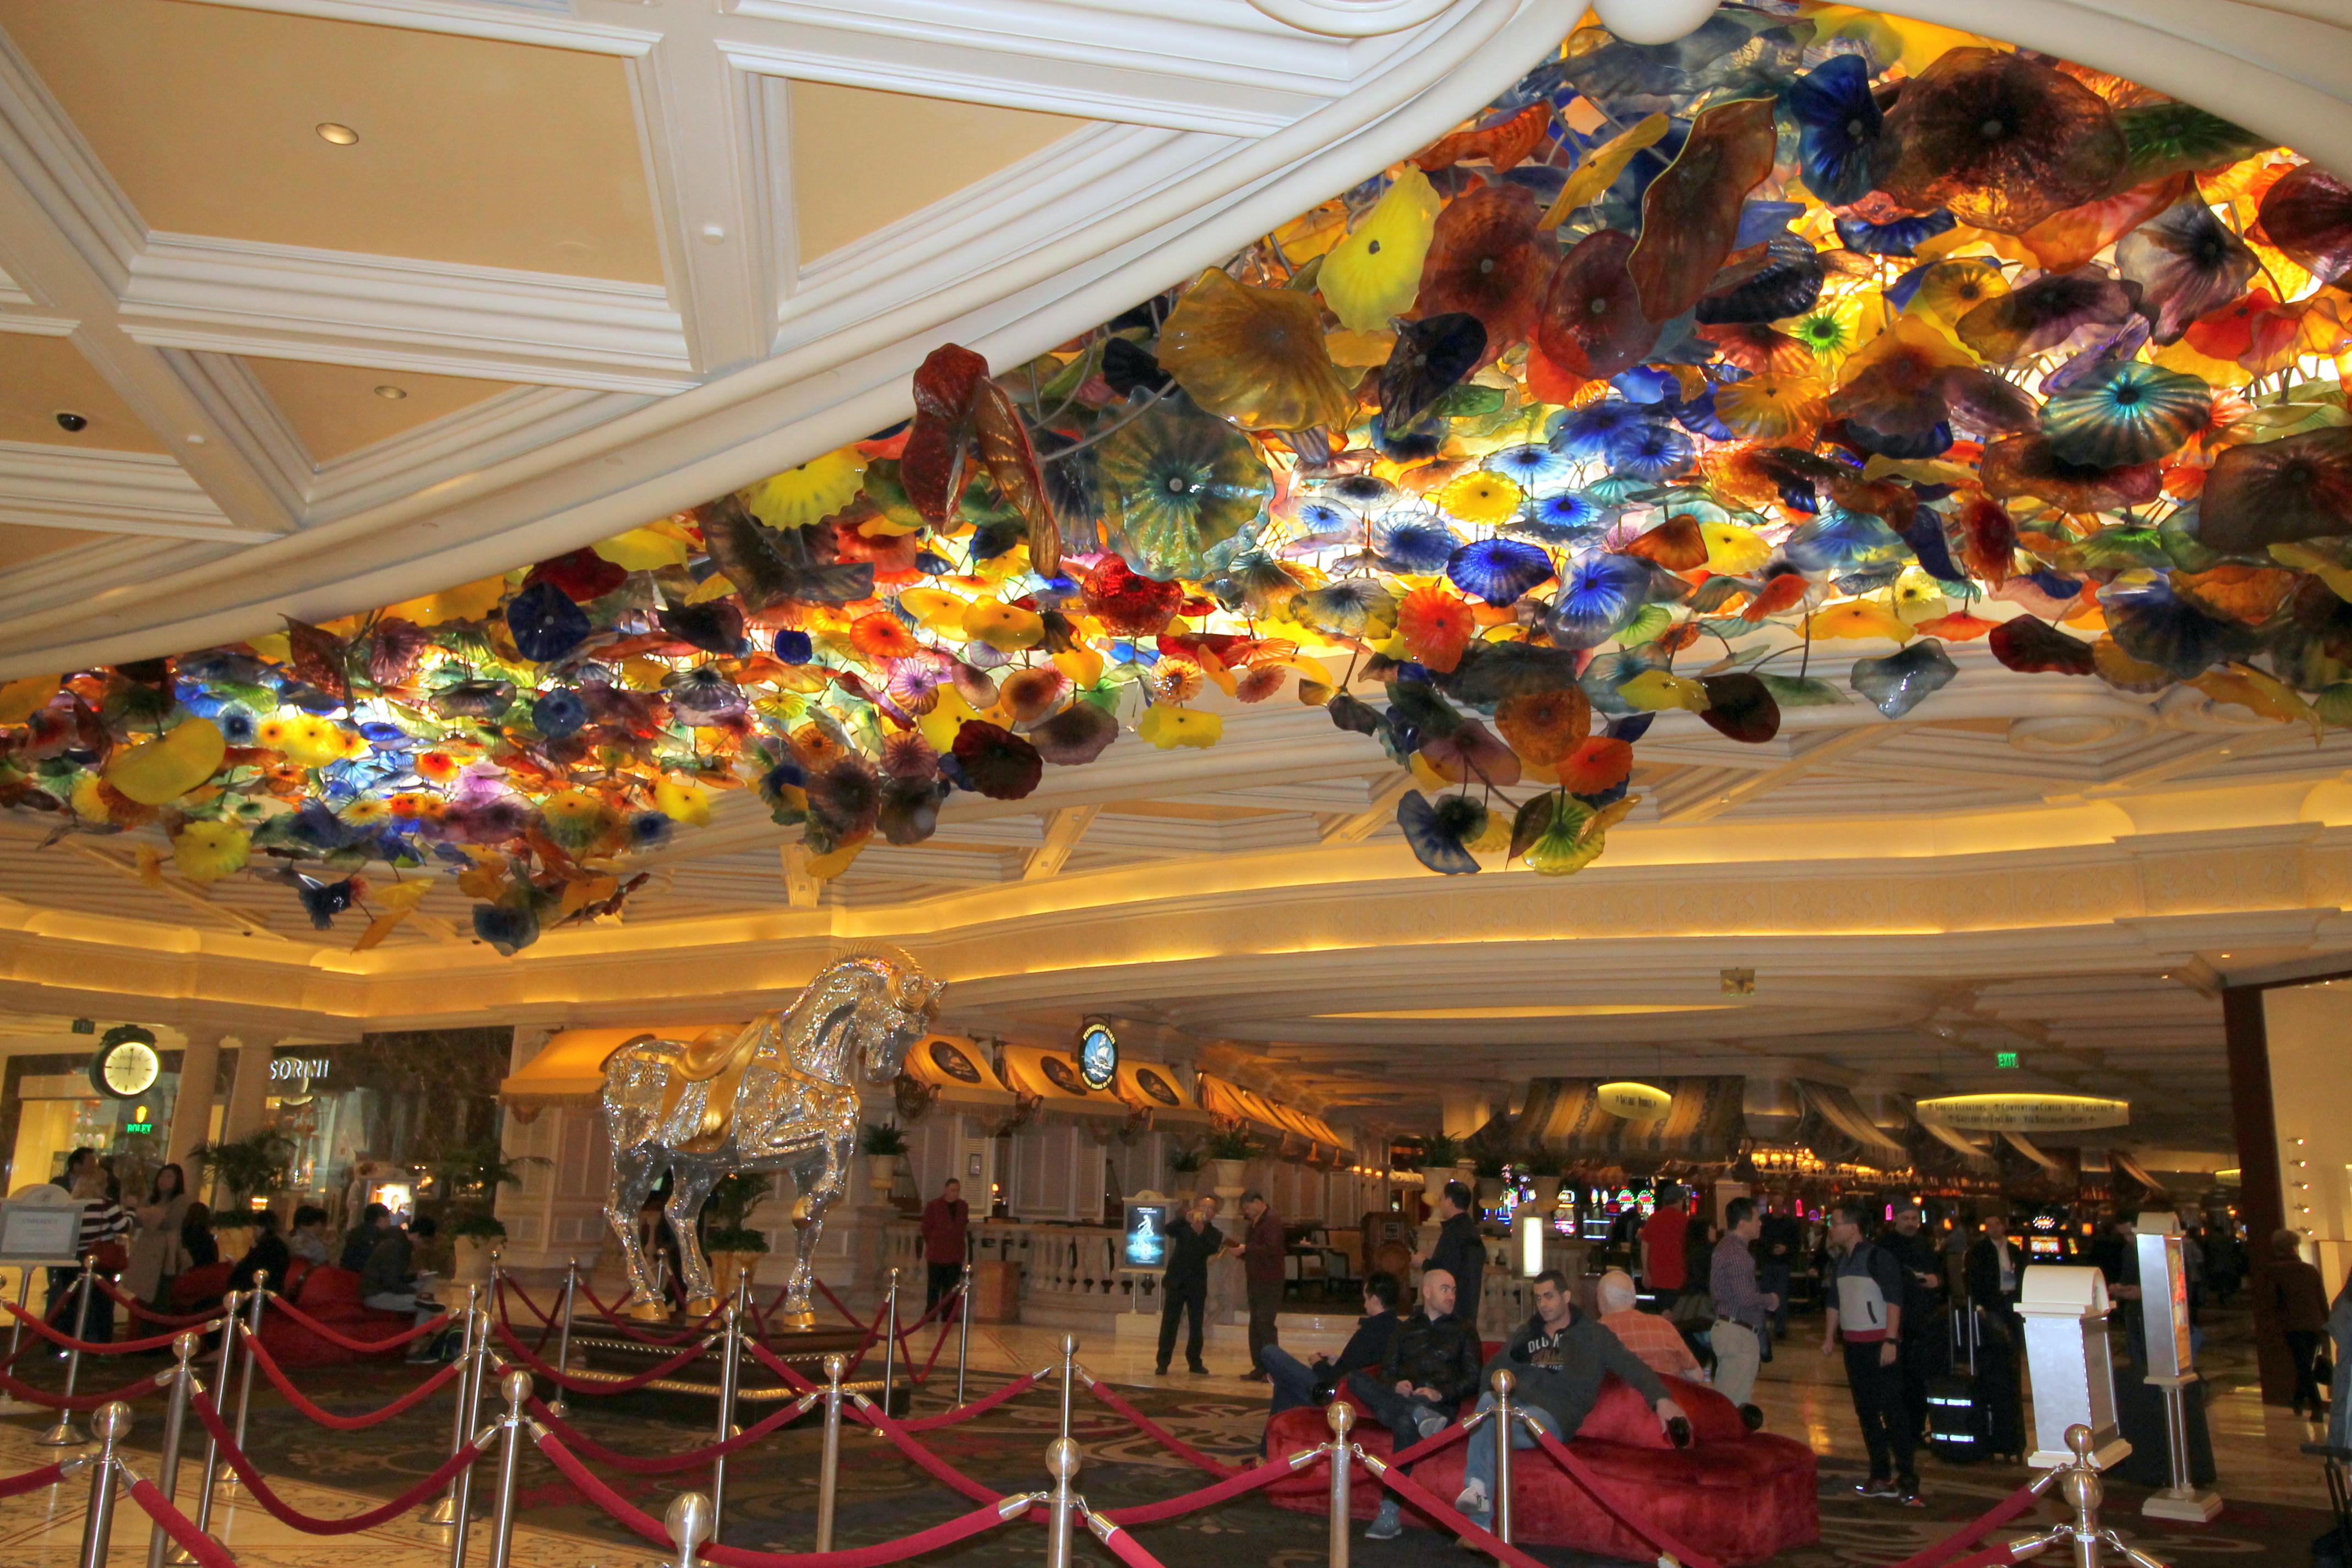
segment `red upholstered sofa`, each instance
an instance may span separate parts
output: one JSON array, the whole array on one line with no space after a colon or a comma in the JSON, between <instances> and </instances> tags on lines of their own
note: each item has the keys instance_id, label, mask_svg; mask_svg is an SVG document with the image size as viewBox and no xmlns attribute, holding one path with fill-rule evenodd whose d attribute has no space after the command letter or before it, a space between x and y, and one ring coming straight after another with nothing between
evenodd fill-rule
<instances>
[{"instance_id":1,"label":"red upholstered sofa","mask_svg":"<svg viewBox=\"0 0 2352 1568\"><path fill-rule=\"evenodd\" d=\"M289 1272L289 1300L297 1309L350 1340L379 1341L399 1335L413 1326L409 1313L373 1310L362 1305L361 1274L336 1267L306 1268L299 1259ZM394 1346L381 1352L355 1352L331 1342L284 1312L266 1310L260 1338L271 1356L282 1366L315 1366L387 1359L405 1353L405 1346Z\"/></svg>"},{"instance_id":2,"label":"red upholstered sofa","mask_svg":"<svg viewBox=\"0 0 2352 1568\"><path fill-rule=\"evenodd\" d=\"M1691 1416L1695 1440L1690 1449L1674 1449L1639 1394L1612 1376L1570 1449L1635 1517L1662 1528L1676 1541L1732 1568L1763 1563L1786 1549L1820 1540L1815 1457L1807 1446L1784 1437L1747 1431L1734 1405L1709 1387L1668 1377L1668 1391ZM1542 1451L1529 1448L1513 1453L1514 1540L1644 1562L1656 1558L1658 1550L1619 1523ZM1265 1446L1272 1456L1288 1455L1328 1438L1327 1411L1312 1405L1282 1413L1270 1421ZM1486 1426L1413 1467L1412 1479L1450 1506L1461 1487L1466 1443L1492 1440ZM1328 1471L1318 1467L1276 1482L1266 1493L1278 1506L1319 1512L1328 1505ZM1369 1521L1384 1493L1377 1480L1360 1467L1351 1486L1353 1516ZM1366 1451L1384 1458L1394 1450L1389 1432L1360 1411L1352 1438ZM1406 1507L1406 1521L1429 1529L1434 1522Z\"/></svg>"}]
</instances>

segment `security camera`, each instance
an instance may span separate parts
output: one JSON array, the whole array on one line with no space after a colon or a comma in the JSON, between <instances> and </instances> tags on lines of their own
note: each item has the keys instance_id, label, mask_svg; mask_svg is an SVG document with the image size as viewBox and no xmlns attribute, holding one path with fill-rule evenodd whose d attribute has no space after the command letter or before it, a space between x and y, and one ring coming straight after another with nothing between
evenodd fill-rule
<instances>
[{"instance_id":1,"label":"security camera","mask_svg":"<svg viewBox=\"0 0 2352 1568\"><path fill-rule=\"evenodd\" d=\"M59 411L55 416L56 423L68 433L78 433L88 427L89 421L86 416L68 411Z\"/></svg>"}]
</instances>

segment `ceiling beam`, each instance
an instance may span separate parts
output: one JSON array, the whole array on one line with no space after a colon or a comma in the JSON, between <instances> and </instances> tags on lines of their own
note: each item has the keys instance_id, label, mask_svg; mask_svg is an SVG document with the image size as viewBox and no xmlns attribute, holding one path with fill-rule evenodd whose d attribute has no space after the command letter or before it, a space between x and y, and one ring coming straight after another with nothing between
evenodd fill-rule
<instances>
[{"instance_id":1,"label":"ceiling beam","mask_svg":"<svg viewBox=\"0 0 2352 1568\"><path fill-rule=\"evenodd\" d=\"M1348 844L1360 842L1394 819L1397 804L1415 784L1412 773L1399 769L1367 785L1368 804L1364 810L1346 816L1328 816L1322 817L1318 836L1324 844Z\"/></svg>"},{"instance_id":2,"label":"ceiling beam","mask_svg":"<svg viewBox=\"0 0 2352 1568\"><path fill-rule=\"evenodd\" d=\"M1660 806L1659 821L1671 826L1687 826L1704 822L1798 780L1837 759L1878 744L1899 731L1895 724L1869 724L1836 732L1814 742L1777 766L1751 773L1736 780L1687 793L1681 798Z\"/></svg>"},{"instance_id":3,"label":"ceiling beam","mask_svg":"<svg viewBox=\"0 0 2352 1568\"><path fill-rule=\"evenodd\" d=\"M174 879L159 876L152 882L142 875L136 865L119 858L78 837L69 837L61 842L65 849L130 880L160 892L212 921L226 925L248 936L282 942L290 940L254 917L236 911Z\"/></svg>"},{"instance_id":4,"label":"ceiling beam","mask_svg":"<svg viewBox=\"0 0 2352 1568\"><path fill-rule=\"evenodd\" d=\"M1028 853L1021 879L1030 881L1047 879L1058 874L1102 807L1091 805L1059 808L1052 812L1046 819L1043 844Z\"/></svg>"}]
</instances>

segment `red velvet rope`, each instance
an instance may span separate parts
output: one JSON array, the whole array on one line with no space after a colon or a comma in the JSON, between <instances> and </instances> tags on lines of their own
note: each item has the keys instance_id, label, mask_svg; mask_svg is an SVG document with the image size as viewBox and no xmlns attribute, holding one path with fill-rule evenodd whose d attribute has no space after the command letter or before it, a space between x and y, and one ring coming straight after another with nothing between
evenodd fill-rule
<instances>
[{"instance_id":1,"label":"red velvet rope","mask_svg":"<svg viewBox=\"0 0 2352 1568\"><path fill-rule=\"evenodd\" d=\"M1393 1452L1384 1462L1391 1465L1405 1466L1415 1464L1454 1443L1466 1438L1473 1429L1467 1426L1458 1423L1446 1427L1437 1434L1403 1449Z\"/></svg>"},{"instance_id":2,"label":"red velvet rope","mask_svg":"<svg viewBox=\"0 0 2352 1568\"><path fill-rule=\"evenodd\" d=\"M188 1552L201 1568L237 1568L237 1560L220 1542L200 1531L152 1481L131 1477L128 1489L132 1499L173 1541Z\"/></svg>"},{"instance_id":3,"label":"red velvet rope","mask_svg":"<svg viewBox=\"0 0 2352 1568\"><path fill-rule=\"evenodd\" d=\"M68 1478L68 1466L76 1461L61 1461L40 1469L0 1479L0 1499L11 1498L44 1489Z\"/></svg>"},{"instance_id":4,"label":"red velvet rope","mask_svg":"<svg viewBox=\"0 0 2352 1568\"><path fill-rule=\"evenodd\" d=\"M942 1320L933 1350L921 1371L912 1376L911 1383L918 1386L927 1384L940 1357L947 1339L953 1331L954 1323Z\"/></svg>"},{"instance_id":5,"label":"red velvet rope","mask_svg":"<svg viewBox=\"0 0 2352 1568\"><path fill-rule=\"evenodd\" d=\"M717 1321L719 1314L715 1312L701 1319L686 1334L676 1336L649 1334L645 1332L642 1326L622 1317L598 1298L583 1280L579 1287L579 1293L585 1297L601 1316L628 1337L647 1344L667 1346L688 1343L703 1336L708 1325Z\"/></svg>"},{"instance_id":6,"label":"red velvet rope","mask_svg":"<svg viewBox=\"0 0 2352 1568\"><path fill-rule=\"evenodd\" d=\"M1895 1564L1892 1568L1936 1568L1949 1552L1978 1542L1984 1535L2022 1514L2053 1481L2059 1472L2053 1470L2018 1489L1958 1532ZM1967 1561L1972 1564L1984 1557L1981 1552ZM2004 1557L1984 1561L2010 1562Z\"/></svg>"},{"instance_id":7,"label":"red velvet rope","mask_svg":"<svg viewBox=\"0 0 2352 1568\"><path fill-rule=\"evenodd\" d=\"M1156 1522L1202 1510L1265 1487L1309 1465L1296 1465L1286 1457L1238 1473L1199 1490L1159 1502L1100 1513L1100 1517L1121 1527ZM1328 1449L1318 1449L1322 1462L1328 1462Z\"/></svg>"},{"instance_id":8,"label":"red velvet rope","mask_svg":"<svg viewBox=\"0 0 2352 1568\"><path fill-rule=\"evenodd\" d=\"M278 1521L304 1533L331 1536L361 1532L397 1518L445 1488L481 1457L481 1450L468 1443L434 1473L392 1500L364 1512L335 1520L305 1514L285 1503L269 1488L248 1457L241 1450L208 1396L199 1393L190 1402L222 1457L247 1488L253 1499Z\"/></svg>"},{"instance_id":9,"label":"red velvet rope","mask_svg":"<svg viewBox=\"0 0 2352 1568\"><path fill-rule=\"evenodd\" d=\"M107 1294L134 1316L151 1322L182 1330L209 1323L215 1315L201 1313L190 1316L178 1316L158 1313L120 1289L112 1281L100 1275L93 1274L92 1278Z\"/></svg>"},{"instance_id":10,"label":"red velvet rope","mask_svg":"<svg viewBox=\"0 0 2352 1568\"><path fill-rule=\"evenodd\" d=\"M505 1294L510 1291L541 1323L552 1325L555 1320L551 1312L541 1309L533 1301L519 1284L501 1273L496 1286L502 1301Z\"/></svg>"},{"instance_id":11,"label":"red velvet rope","mask_svg":"<svg viewBox=\"0 0 2352 1568\"><path fill-rule=\"evenodd\" d=\"M0 1302L9 1313L41 1337L62 1348L91 1355L114 1355L142 1352L171 1346L178 1336L178 1331L141 1340L97 1342L80 1340L58 1331L39 1316L27 1312L12 1302Z\"/></svg>"},{"instance_id":12,"label":"red velvet rope","mask_svg":"<svg viewBox=\"0 0 2352 1568\"><path fill-rule=\"evenodd\" d=\"M942 1548L1007 1521L998 1507L983 1506L939 1526L899 1541L824 1553L765 1553L707 1543L699 1550L702 1559L722 1568L875 1568ZM617 1521L659 1548L675 1549L666 1525L617 1494L577 1458L551 1431L541 1430L533 1434L540 1449L575 1489Z\"/></svg>"},{"instance_id":13,"label":"red velvet rope","mask_svg":"<svg viewBox=\"0 0 2352 1568\"><path fill-rule=\"evenodd\" d=\"M901 1426L861 1394L853 1396L855 1414L879 1431L900 1452L943 1484L979 1502L990 1503L1003 1502L1004 1496L967 1477L914 1440Z\"/></svg>"},{"instance_id":14,"label":"red velvet rope","mask_svg":"<svg viewBox=\"0 0 2352 1568\"><path fill-rule=\"evenodd\" d=\"M1097 1399L1169 1451L1213 1475L1229 1478L1238 1473L1235 1467L1206 1456L1168 1432L1108 1389L1102 1382L1086 1379L1089 1390Z\"/></svg>"},{"instance_id":15,"label":"red velvet rope","mask_svg":"<svg viewBox=\"0 0 2352 1568\"><path fill-rule=\"evenodd\" d=\"M465 1361L455 1362L384 1406L364 1415L346 1416L331 1414L308 1398L291 1383L258 1338L246 1329L242 1336L246 1348L271 1383L299 1412L316 1424L334 1430L350 1431L373 1427L414 1407L467 1369Z\"/></svg>"},{"instance_id":16,"label":"red velvet rope","mask_svg":"<svg viewBox=\"0 0 2352 1568\"><path fill-rule=\"evenodd\" d=\"M1381 1484L1475 1548L1515 1568L1544 1568L1538 1561L1457 1512L1413 1480L1391 1461L1369 1466Z\"/></svg>"},{"instance_id":17,"label":"red velvet rope","mask_svg":"<svg viewBox=\"0 0 2352 1568\"><path fill-rule=\"evenodd\" d=\"M810 1380L757 1342L747 1342L744 1348L751 1356L766 1367L796 1392L804 1394L820 1390L823 1386Z\"/></svg>"},{"instance_id":18,"label":"red velvet rope","mask_svg":"<svg viewBox=\"0 0 2352 1568\"><path fill-rule=\"evenodd\" d=\"M901 1423L902 1429L910 1433L928 1431L959 1424L982 1415L1010 1399L1037 1385L1043 1374L1032 1372L984 1397L932 1415Z\"/></svg>"},{"instance_id":19,"label":"red velvet rope","mask_svg":"<svg viewBox=\"0 0 2352 1568\"><path fill-rule=\"evenodd\" d=\"M706 1340L645 1372L622 1380L611 1382L585 1380L550 1365L523 1345L504 1322L494 1323L495 1330L519 1361L539 1375L546 1377L567 1391L595 1395L614 1394L635 1391L684 1367L702 1355L709 1343Z\"/></svg>"},{"instance_id":20,"label":"red velvet rope","mask_svg":"<svg viewBox=\"0 0 2352 1568\"><path fill-rule=\"evenodd\" d=\"M176 1373L167 1370L151 1374L110 1391L68 1396L50 1394L5 1373L0 1373L0 1391L42 1407L58 1410L90 1411L115 1401L149 1397L169 1386Z\"/></svg>"},{"instance_id":21,"label":"red velvet rope","mask_svg":"<svg viewBox=\"0 0 2352 1568\"><path fill-rule=\"evenodd\" d=\"M1532 1427L1541 1447L1610 1517L1660 1552L1675 1557L1689 1568L1722 1568L1715 1560L1690 1548L1661 1528L1636 1520L1621 1497L1603 1486L1591 1470L1549 1431Z\"/></svg>"},{"instance_id":22,"label":"red velvet rope","mask_svg":"<svg viewBox=\"0 0 2352 1568\"><path fill-rule=\"evenodd\" d=\"M589 1457L629 1473L649 1475L674 1473L709 1464L764 1438L803 1413L797 1404L789 1405L732 1437L681 1455L649 1457L630 1455L604 1446L571 1426L534 1395L526 1407L566 1443Z\"/></svg>"},{"instance_id":23,"label":"red velvet rope","mask_svg":"<svg viewBox=\"0 0 2352 1568\"><path fill-rule=\"evenodd\" d=\"M273 1291L267 1298L268 1305L277 1309L299 1325L338 1347L356 1353L366 1354L398 1348L445 1327L454 1321L455 1314L446 1310L440 1316L396 1335L373 1340L347 1337L288 1302Z\"/></svg>"},{"instance_id":24,"label":"red velvet rope","mask_svg":"<svg viewBox=\"0 0 2352 1568\"><path fill-rule=\"evenodd\" d=\"M1130 1568L1165 1568L1130 1533L1105 1515L1089 1511L1086 1516L1086 1522L1105 1546Z\"/></svg>"}]
</instances>

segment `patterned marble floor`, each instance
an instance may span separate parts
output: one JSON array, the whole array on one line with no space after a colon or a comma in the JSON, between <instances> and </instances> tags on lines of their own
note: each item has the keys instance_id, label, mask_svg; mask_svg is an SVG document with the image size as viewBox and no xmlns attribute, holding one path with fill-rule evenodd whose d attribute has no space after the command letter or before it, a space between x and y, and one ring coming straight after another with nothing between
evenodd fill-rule
<instances>
[{"instance_id":1,"label":"patterned marble floor","mask_svg":"<svg viewBox=\"0 0 2352 1568\"><path fill-rule=\"evenodd\" d=\"M2258 1552L2241 1531L2265 1508L2282 1509L2289 1533L2326 1504L2318 1472L2296 1447L2318 1434L2313 1426L2261 1403L2252 1390L2241 1319L2215 1323L2206 1362L2216 1390L2209 1409L2221 1490L2233 1508L2210 1538L2174 1526L2146 1535L2139 1543L2173 1563ZM447 1531L407 1518L362 1534L325 1539L300 1535L234 1498L215 1513L218 1531L248 1568L441 1568L448 1563ZM1805 1438L1824 1458L1825 1481L1842 1474L1860 1450L1838 1363L1817 1355L1801 1323L1766 1370L1757 1393L1772 1429ZM1190 1397L1218 1415L1193 1439L1223 1449L1246 1441L1263 1387L1243 1381L1234 1351L1211 1347L1212 1376L1154 1376L1150 1339L1129 1334L1081 1344L1077 1358L1103 1380ZM1272 1568L1301 1568L1321 1558L1319 1522L1244 1503L1220 1512L1258 1511L1242 1530L1206 1515L1168 1543L1170 1561L1231 1565L1262 1552ZM89 1487L81 1480L0 1503L0 1563L11 1568L68 1568L79 1544ZM544 1568L653 1568L654 1552L606 1537L534 1526L526 1512L512 1562ZM1805 1561L1862 1564L1894 1561L1927 1521L1861 1515L1829 1504L1825 1487L1824 1541ZM1020 1373L1058 1362L1062 1335L1051 1328L975 1325L971 1341L974 1372ZM1990 1465L1956 1469L1922 1456L1926 1488L1942 1500L1937 1517L1956 1517L2007 1492L2025 1473ZM288 1501L308 1512L340 1516L370 1508L386 1495L272 1477ZM59 1452L33 1445L39 1423L17 1415L0 1419L0 1475L18 1474L54 1461ZM109 1564L143 1563L148 1536L143 1516L119 1514ZM133 1468L152 1475L152 1405L132 1436ZM366 1434L317 1433L317 1437L364 1468ZM475 1530L470 1559L487 1562L487 1531ZM1410 1534L1399 1546L1414 1545L1424 1561L1430 1538ZM1372 1558L1360 1542L1358 1559L1372 1568Z\"/></svg>"}]
</instances>

